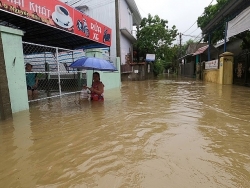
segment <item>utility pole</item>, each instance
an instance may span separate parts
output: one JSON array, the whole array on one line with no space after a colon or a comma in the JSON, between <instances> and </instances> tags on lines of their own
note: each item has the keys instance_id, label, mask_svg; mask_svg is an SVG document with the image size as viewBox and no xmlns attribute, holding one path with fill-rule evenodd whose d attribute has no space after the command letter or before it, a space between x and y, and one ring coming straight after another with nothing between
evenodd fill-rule
<instances>
[{"instance_id":1,"label":"utility pole","mask_svg":"<svg viewBox=\"0 0 250 188\"><path fill-rule=\"evenodd\" d=\"M120 21L119 14L120 16L119 9L119 0L115 0L115 12L116 28L116 55L117 57L121 57L120 44L120 24L119 19Z\"/></svg>"},{"instance_id":2,"label":"utility pole","mask_svg":"<svg viewBox=\"0 0 250 188\"><path fill-rule=\"evenodd\" d=\"M182 46L182 35L183 34L179 33L180 47L180 58L182 55L182 48L181 50Z\"/></svg>"}]
</instances>

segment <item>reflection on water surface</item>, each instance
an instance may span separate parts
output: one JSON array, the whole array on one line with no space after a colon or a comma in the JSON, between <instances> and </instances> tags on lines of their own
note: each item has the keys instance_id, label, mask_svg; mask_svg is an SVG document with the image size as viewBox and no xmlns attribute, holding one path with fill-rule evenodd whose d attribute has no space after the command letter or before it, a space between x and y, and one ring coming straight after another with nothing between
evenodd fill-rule
<instances>
[{"instance_id":1,"label":"reflection on water surface","mask_svg":"<svg viewBox=\"0 0 250 188\"><path fill-rule=\"evenodd\" d=\"M97 187L104 188L117 187L121 188L125 187L162 188L169 187L173 188L188 187L221 187L230 188L241 187L246 188L250 187L250 103L249 99L250 89L245 87L231 86L225 86L185 79L172 79L155 80L136 82L123 82L121 89L109 90L105 92L105 103L93 103L85 102L78 104L76 95L50 101L41 101L31 105L30 111L15 114L13 120L1 122L0 127L0 183L1 187Z\"/></svg>"}]
</instances>

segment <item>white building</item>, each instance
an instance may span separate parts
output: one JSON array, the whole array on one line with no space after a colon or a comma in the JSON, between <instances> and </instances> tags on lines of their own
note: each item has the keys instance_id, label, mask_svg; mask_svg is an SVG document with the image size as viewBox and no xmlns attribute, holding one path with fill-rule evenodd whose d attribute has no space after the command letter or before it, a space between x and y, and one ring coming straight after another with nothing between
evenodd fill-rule
<instances>
[{"instance_id":1,"label":"white building","mask_svg":"<svg viewBox=\"0 0 250 188\"><path fill-rule=\"evenodd\" d=\"M80 10L85 14L94 19L111 28L112 30L111 38L110 55L112 57L121 57L121 64L125 64L127 58L129 54L133 54L133 44L136 40L136 30L133 30L134 26L138 26L142 19L136 4L134 0L90 0L92 1L86 0L60 0L63 2Z\"/></svg>"}]
</instances>

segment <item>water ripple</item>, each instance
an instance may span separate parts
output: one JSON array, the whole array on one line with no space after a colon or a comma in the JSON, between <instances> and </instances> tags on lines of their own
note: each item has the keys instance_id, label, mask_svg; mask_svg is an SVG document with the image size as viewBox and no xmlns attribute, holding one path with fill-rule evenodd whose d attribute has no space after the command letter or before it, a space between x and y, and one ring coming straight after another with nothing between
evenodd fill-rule
<instances>
[{"instance_id":1,"label":"water ripple","mask_svg":"<svg viewBox=\"0 0 250 188\"><path fill-rule=\"evenodd\" d=\"M32 105L29 112L15 114L13 120L1 123L0 130L0 185L7 187L81 187L86 188L103 187L141 187L145 188L160 187L177 187L223 187L232 188L237 187L248 188L250 184L250 155L249 151L250 121L250 92L248 88L233 86L222 86L217 84L205 83L186 78L175 78L152 80L137 82L124 82L120 89L105 91L105 103L76 102L76 96L68 96L64 98L42 101Z\"/></svg>"}]
</instances>

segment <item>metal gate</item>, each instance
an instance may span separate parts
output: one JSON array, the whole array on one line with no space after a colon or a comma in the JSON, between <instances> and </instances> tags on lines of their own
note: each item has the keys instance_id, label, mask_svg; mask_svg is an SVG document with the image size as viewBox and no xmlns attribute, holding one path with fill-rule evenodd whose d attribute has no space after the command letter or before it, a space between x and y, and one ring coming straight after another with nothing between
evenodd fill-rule
<instances>
[{"instance_id":1,"label":"metal gate","mask_svg":"<svg viewBox=\"0 0 250 188\"><path fill-rule=\"evenodd\" d=\"M195 76L195 71L196 67L194 62L189 62L191 63L188 63L181 65L181 75L186 77L190 77L194 78Z\"/></svg>"},{"instance_id":2,"label":"metal gate","mask_svg":"<svg viewBox=\"0 0 250 188\"><path fill-rule=\"evenodd\" d=\"M243 51L242 53L235 57L234 62L233 83L237 85L241 85L250 86L250 52L248 49L247 51Z\"/></svg>"}]
</instances>

